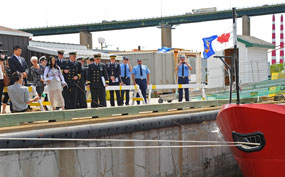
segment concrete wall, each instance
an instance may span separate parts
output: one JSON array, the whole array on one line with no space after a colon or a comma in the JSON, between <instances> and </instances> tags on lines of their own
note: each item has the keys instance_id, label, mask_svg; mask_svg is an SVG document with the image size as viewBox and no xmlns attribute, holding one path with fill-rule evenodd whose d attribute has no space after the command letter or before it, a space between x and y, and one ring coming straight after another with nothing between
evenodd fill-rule
<instances>
[{"instance_id":1,"label":"concrete wall","mask_svg":"<svg viewBox=\"0 0 285 177\"><path fill-rule=\"evenodd\" d=\"M220 147L218 148L195 148L161 149L146 149L124 150L91 150L65 151L9 152L4 152L0 153L0 177L67 177L148 177L175 177L179 176L184 177L227 177L240 176L240 172L232 156L228 147ZM218 130L215 121L207 121L199 123L151 130L101 137L102 138L129 139L151 139L190 140L223 140L221 134ZM122 146L145 145L176 145L173 143L145 143L141 142L137 143L117 143L103 142L99 143L93 142L82 142L80 143L70 142L68 143L61 143L45 145L41 147L64 147L87 146Z\"/></svg>"}]
</instances>

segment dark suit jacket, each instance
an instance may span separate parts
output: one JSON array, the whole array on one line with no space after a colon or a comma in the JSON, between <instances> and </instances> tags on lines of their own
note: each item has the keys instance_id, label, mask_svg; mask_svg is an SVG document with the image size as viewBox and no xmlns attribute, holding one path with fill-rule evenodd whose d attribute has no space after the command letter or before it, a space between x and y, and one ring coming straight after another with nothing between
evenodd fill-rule
<instances>
[{"instance_id":1,"label":"dark suit jacket","mask_svg":"<svg viewBox=\"0 0 285 177\"><path fill-rule=\"evenodd\" d=\"M68 73L64 73L63 71L63 75L66 82L69 87L72 86L78 86L80 78L81 78L82 70L82 68L81 63L76 61L73 63L69 61L66 62L65 61L61 69L64 70L66 69L70 71ZM74 75L75 76L78 76L79 79L75 80L73 80Z\"/></svg>"},{"instance_id":2,"label":"dark suit jacket","mask_svg":"<svg viewBox=\"0 0 285 177\"><path fill-rule=\"evenodd\" d=\"M19 57L21 58L22 65L16 57L14 54L8 61L9 65L10 68L12 73L16 72L17 71L21 73L26 72L27 72L28 75L28 66L24 58L23 57Z\"/></svg>"},{"instance_id":3,"label":"dark suit jacket","mask_svg":"<svg viewBox=\"0 0 285 177\"><path fill-rule=\"evenodd\" d=\"M8 61L11 72L12 73L13 73L17 71L21 73L26 72L28 75L29 68L28 70L28 66L24 58L22 57L20 57L22 64L21 64L14 54ZM27 84L27 80L26 78L24 79L25 85ZM15 82L11 79L10 84L11 85Z\"/></svg>"},{"instance_id":4,"label":"dark suit jacket","mask_svg":"<svg viewBox=\"0 0 285 177\"><path fill-rule=\"evenodd\" d=\"M58 58L56 61L56 64L62 69L66 61L67 62L69 60L63 59L62 59L61 63Z\"/></svg>"},{"instance_id":5,"label":"dark suit jacket","mask_svg":"<svg viewBox=\"0 0 285 177\"><path fill-rule=\"evenodd\" d=\"M97 67L95 63L92 64L89 64L88 67L87 77L89 82L90 82L90 87L93 88L105 88L104 84L109 84L107 70L104 64L100 63ZM103 76L105 80L105 83L103 83L102 78Z\"/></svg>"}]
</instances>

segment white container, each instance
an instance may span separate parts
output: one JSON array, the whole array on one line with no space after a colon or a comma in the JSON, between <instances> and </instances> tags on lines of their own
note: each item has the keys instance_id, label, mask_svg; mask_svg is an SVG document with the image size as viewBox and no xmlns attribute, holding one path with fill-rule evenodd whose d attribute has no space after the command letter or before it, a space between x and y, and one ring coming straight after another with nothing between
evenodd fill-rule
<instances>
[{"instance_id":1,"label":"white container","mask_svg":"<svg viewBox=\"0 0 285 177\"><path fill-rule=\"evenodd\" d=\"M177 84L177 73L175 72L175 68L177 64L178 60L175 56L174 52L173 51L166 53L158 53L154 51L149 51L151 52L142 52L116 53L116 55L123 56L125 56L129 58L132 65L133 66L137 65L137 60L138 58L142 60L143 64L148 66L150 70L150 83L154 85L173 84ZM201 62L200 53L190 54L188 50L187 53L183 51L179 53L185 54L191 56L190 62L190 63L193 68L193 72L189 72L192 74L196 74L196 79L197 83L201 83ZM198 67L200 69L197 69L197 65ZM197 60L198 62L195 61ZM196 72L198 73L193 73Z\"/></svg>"}]
</instances>

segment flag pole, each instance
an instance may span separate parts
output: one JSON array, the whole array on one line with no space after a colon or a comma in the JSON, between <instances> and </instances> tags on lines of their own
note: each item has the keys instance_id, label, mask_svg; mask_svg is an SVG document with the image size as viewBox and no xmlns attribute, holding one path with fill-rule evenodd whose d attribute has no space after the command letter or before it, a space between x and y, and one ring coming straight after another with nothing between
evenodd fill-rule
<instances>
[{"instance_id":1,"label":"flag pole","mask_svg":"<svg viewBox=\"0 0 285 177\"><path fill-rule=\"evenodd\" d=\"M240 104L240 95L239 90L240 92L239 85L239 61L237 47L237 32L236 17L237 13L236 15L236 8L233 8L232 14L233 16L233 33L234 49L234 54L235 70L235 74L236 88L237 100L237 104Z\"/></svg>"}]
</instances>

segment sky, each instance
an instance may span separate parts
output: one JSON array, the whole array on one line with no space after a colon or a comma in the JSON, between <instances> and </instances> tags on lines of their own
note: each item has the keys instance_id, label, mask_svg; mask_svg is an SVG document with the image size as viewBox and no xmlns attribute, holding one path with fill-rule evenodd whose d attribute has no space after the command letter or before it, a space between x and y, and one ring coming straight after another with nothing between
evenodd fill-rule
<instances>
[{"instance_id":1,"label":"sky","mask_svg":"<svg viewBox=\"0 0 285 177\"><path fill-rule=\"evenodd\" d=\"M215 7L219 10L230 9L234 7L238 8L260 6L268 4L272 4L285 3L285 0L201 0L197 1L187 0L121 0L51 0L47 1L31 0L1 0L1 20L0 25L11 28L24 28L78 24L102 22L102 20L120 20L137 19L175 15L184 14L192 11L192 9ZM101 32L92 32L93 42L93 48L99 48L98 37L104 37L109 50L131 50L140 46L144 50L155 50L161 47L161 32L159 28L155 27L150 27L146 28L142 28ZM182 48L195 51L202 51L203 47L202 38L222 33L231 26L233 20L221 20L215 21L177 25L172 32L172 47L177 48ZM264 15L266 16L251 17L251 35L269 42L271 42L271 37L272 31L271 27L272 23L272 15ZM79 43L79 34L69 34L67 35L45 36L31 38L34 40L67 43ZM277 37L276 42L279 45L280 14L276 14L276 33ZM237 20L237 28L238 34L241 34L241 19Z\"/></svg>"}]
</instances>

